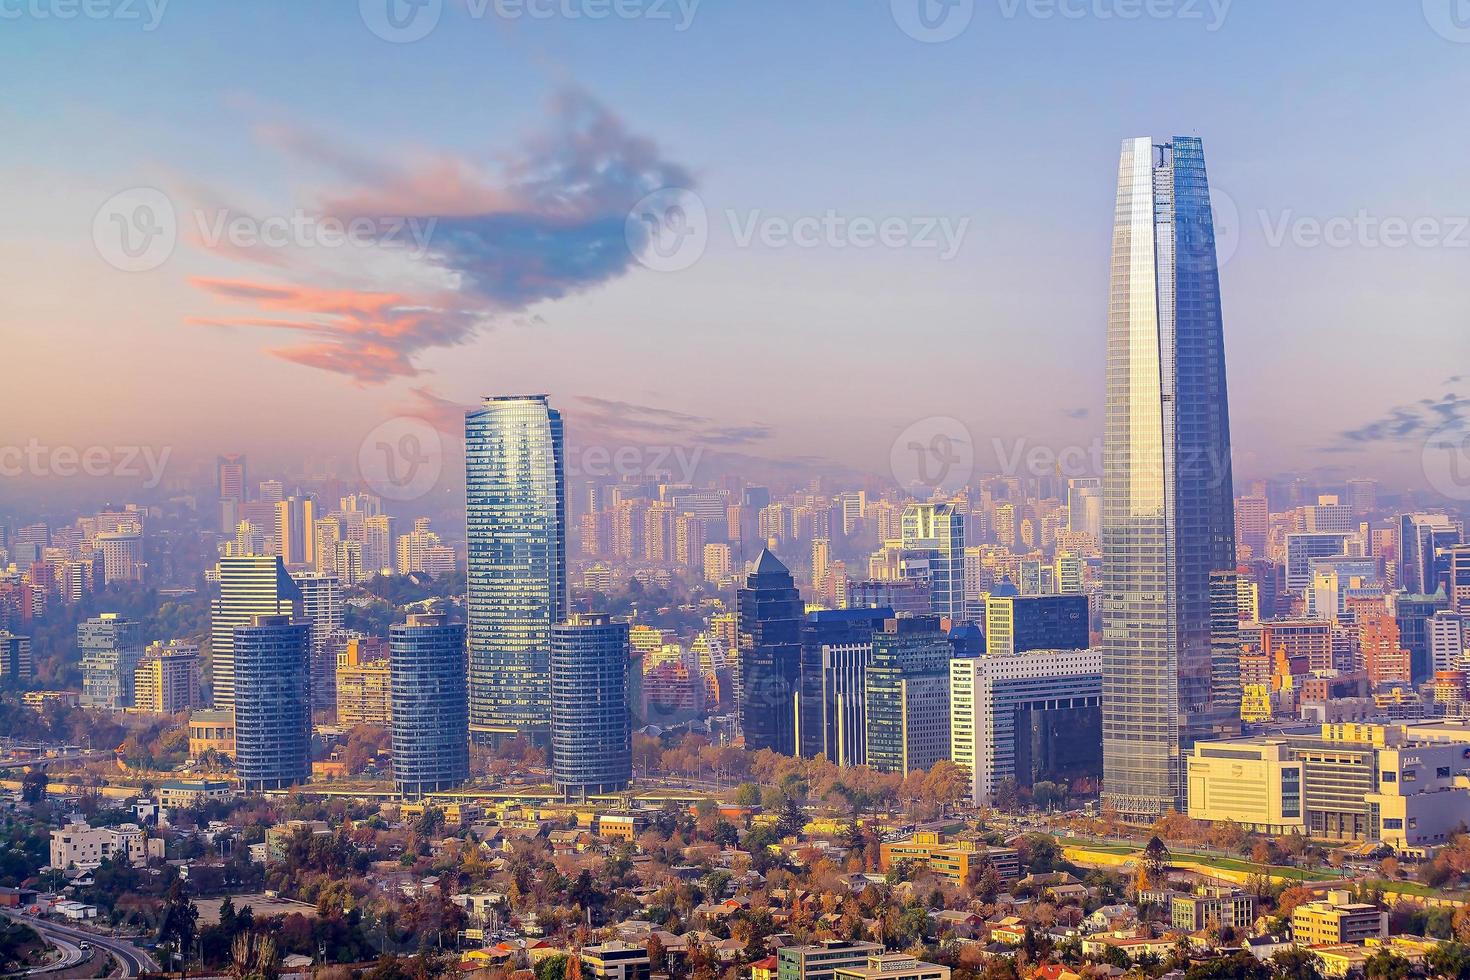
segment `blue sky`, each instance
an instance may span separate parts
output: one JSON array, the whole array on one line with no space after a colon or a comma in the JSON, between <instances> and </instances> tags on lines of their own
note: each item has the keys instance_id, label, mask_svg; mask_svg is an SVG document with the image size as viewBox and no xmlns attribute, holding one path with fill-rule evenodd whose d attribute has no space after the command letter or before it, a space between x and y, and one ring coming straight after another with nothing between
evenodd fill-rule
<instances>
[{"instance_id":1,"label":"blue sky","mask_svg":"<svg viewBox=\"0 0 1470 980\"><path fill-rule=\"evenodd\" d=\"M995 444L1085 445L1100 429L1108 244L1118 143L1129 135L1202 135L1213 184L1239 215L1232 254L1222 270L1238 473L1250 477L1307 469L1381 475L1397 486L1418 483L1423 436L1435 420L1460 417L1467 338L1470 188L1464 177L1470 134L1458 105L1470 79L1470 45L1436 28L1437 0L1155 2L1162 16L1122 19L1139 1L978 0L968 28L946 43L922 43L903 33L887 0L703 0L682 32L671 19L506 18L451 0L423 40L390 44L370 32L357 2L168 3L153 31L145 4L96 9L141 16L58 19L66 0L25 0L0 20L7 140L0 256L17 276L4 330L31 371L9 373L8 394L48 410L0 420L5 440L161 440L182 450L352 454L363 433L386 418L509 391L550 391L577 427L579 396L621 403L586 412L602 440L702 439L712 431L745 433L715 448L762 458L810 458L881 472L896 434L926 416L955 416L971 430L983 469ZM659 173L686 173L709 216L709 245L692 267L663 273L624 261L590 269L557 251L518 278L514 304L501 292L461 305L466 269L486 270L485 254L425 269L396 255L290 250L251 262L182 242L158 268L126 273L99 259L92 222L102 202L131 187L160 188L181 212L224 207L260 217L387 197L388 175L417 173L415 204L445 185L428 161L455 160L474 169L467 196L481 202L511 188L515 213L545 219L547 180L525 190L504 176L506 164L566 160L568 148L537 150L566 124L551 105L572 91L616 124L620 149L652 144ZM419 344L375 378L323 364L269 328L239 296L242 283L384 294L455 324L450 345ZM953 258L920 247L741 246L734 230L748 221L786 223L831 212L846 218L965 225ZM1374 221L1420 222L1422 242L1393 247ZM1341 245L1318 242L1313 229L1350 227ZM586 234L607 211L582 208ZM553 235L548 250L587 243ZM580 13L597 0L555 0Z\"/></svg>"}]
</instances>

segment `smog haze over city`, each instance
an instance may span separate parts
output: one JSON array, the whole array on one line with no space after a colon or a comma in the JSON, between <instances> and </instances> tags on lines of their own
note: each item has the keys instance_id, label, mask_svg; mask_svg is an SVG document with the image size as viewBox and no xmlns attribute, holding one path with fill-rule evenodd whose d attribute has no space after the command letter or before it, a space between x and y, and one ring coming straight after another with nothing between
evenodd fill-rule
<instances>
[{"instance_id":1,"label":"smog haze over city","mask_svg":"<svg viewBox=\"0 0 1470 980\"><path fill-rule=\"evenodd\" d=\"M0 976L554 980L1387 980L1470 977L1470 139L1459 105L1470 81L1470 2L1453 0L0 0L0 75L4 80L0 461Z\"/></svg>"}]
</instances>

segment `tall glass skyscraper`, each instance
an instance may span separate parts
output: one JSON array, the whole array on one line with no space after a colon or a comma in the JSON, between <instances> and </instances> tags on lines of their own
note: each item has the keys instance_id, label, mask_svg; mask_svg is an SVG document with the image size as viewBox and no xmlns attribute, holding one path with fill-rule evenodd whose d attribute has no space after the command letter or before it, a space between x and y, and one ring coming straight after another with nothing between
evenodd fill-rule
<instances>
[{"instance_id":1,"label":"tall glass skyscraper","mask_svg":"<svg viewBox=\"0 0 1470 980\"><path fill-rule=\"evenodd\" d=\"M551 714L549 660L550 628L564 618L567 606L566 507L563 424L560 413L550 408L546 395L486 398L480 408L467 413L465 446L467 491L469 702L471 732L490 743L521 735L549 748Z\"/></svg>"},{"instance_id":2,"label":"tall glass skyscraper","mask_svg":"<svg viewBox=\"0 0 1470 980\"><path fill-rule=\"evenodd\" d=\"M238 626L233 632L235 694L236 772L246 791L280 789L308 781L311 774L311 725L309 651L310 624L292 621L289 615L256 615L249 625Z\"/></svg>"},{"instance_id":3,"label":"tall glass skyscraper","mask_svg":"<svg viewBox=\"0 0 1470 980\"><path fill-rule=\"evenodd\" d=\"M254 616L265 614L299 614L302 598L300 590L286 570L282 557L278 555L237 554L220 557L216 567L217 594L211 601L210 655L212 664L213 704L218 709L233 708L236 700L235 683L234 632L238 627L250 624Z\"/></svg>"},{"instance_id":4,"label":"tall glass skyscraper","mask_svg":"<svg viewBox=\"0 0 1470 980\"><path fill-rule=\"evenodd\" d=\"M906 506L901 518L901 536L906 576L915 576L928 581L933 612L958 622L964 618L964 567L965 539L964 515L951 504L917 503Z\"/></svg>"},{"instance_id":5,"label":"tall glass skyscraper","mask_svg":"<svg viewBox=\"0 0 1470 980\"><path fill-rule=\"evenodd\" d=\"M1109 309L1103 505L1103 731L1105 800L1126 817L1150 820L1169 808L1184 811L1183 754L1196 734L1238 721L1238 686L1211 673L1224 665L1211 657L1210 581L1212 573L1235 569L1233 498L1223 333L1214 230L1201 140L1181 136L1161 145L1146 137L1123 142L1118 178Z\"/></svg>"},{"instance_id":6,"label":"tall glass skyscraper","mask_svg":"<svg viewBox=\"0 0 1470 980\"><path fill-rule=\"evenodd\" d=\"M412 798L460 786L468 777L468 713L464 625L446 623L443 614L410 614L406 623L391 626L389 633L390 652L389 669L394 783L399 793Z\"/></svg>"},{"instance_id":7,"label":"tall glass skyscraper","mask_svg":"<svg viewBox=\"0 0 1470 980\"><path fill-rule=\"evenodd\" d=\"M588 794L621 792L631 783L631 716L629 694L629 625L604 614L580 614L551 627L552 734L553 780L557 791L570 798L585 799Z\"/></svg>"},{"instance_id":8,"label":"tall glass skyscraper","mask_svg":"<svg viewBox=\"0 0 1470 980\"><path fill-rule=\"evenodd\" d=\"M738 721L748 750L766 749L793 756L798 751L796 713L800 668L803 604L788 568L768 550L763 550L737 593L739 658L735 692Z\"/></svg>"}]
</instances>

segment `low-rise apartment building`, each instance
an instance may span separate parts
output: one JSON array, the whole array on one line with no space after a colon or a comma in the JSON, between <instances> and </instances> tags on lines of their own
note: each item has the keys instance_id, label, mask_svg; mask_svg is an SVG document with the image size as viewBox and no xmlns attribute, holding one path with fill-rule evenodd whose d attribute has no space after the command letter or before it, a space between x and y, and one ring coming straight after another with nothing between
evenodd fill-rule
<instances>
[{"instance_id":1,"label":"low-rise apartment building","mask_svg":"<svg viewBox=\"0 0 1470 980\"><path fill-rule=\"evenodd\" d=\"M85 821L77 820L58 830L51 831L49 867L60 870L70 868L93 869L116 856L123 855L133 866L140 866L147 862L146 834L137 824L127 823L112 827L91 828Z\"/></svg>"},{"instance_id":2,"label":"low-rise apartment building","mask_svg":"<svg viewBox=\"0 0 1470 980\"><path fill-rule=\"evenodd\" d=\"M1371 937L1387 936L1388 913L1376 905L1352 902L1351 893L1345 890L1330 890L1323 900L1305 903L1296 907L1292 914L1292 932L1294 941L1300 946L1306 946L1362 943Z\"/></svg>"}]
</instances>

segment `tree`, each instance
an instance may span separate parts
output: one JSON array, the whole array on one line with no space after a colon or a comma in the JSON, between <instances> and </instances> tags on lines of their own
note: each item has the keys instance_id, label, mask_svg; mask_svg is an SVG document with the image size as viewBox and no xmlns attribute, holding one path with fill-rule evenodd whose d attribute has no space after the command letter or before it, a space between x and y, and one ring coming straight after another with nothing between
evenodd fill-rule
<instances>
[{"instance_id":1,"label":"tree","mask_svg":"<svg viewBox=\"0 0 1470 980\"><path fill-rule=\"evenodd\" d=\"M1048 810L1057 807L1064 807L1067 797L1067 789L1065 785L1049 781L1038 781L1032 787L1032 796L1033 802L1038 808Z\"/></svg>"},{"instance_id":2,"label":"tree","mask_svg":"<svg viewBox=\"0 0 1470 980\"><path fill-rule=\"evenodd\" d=\"M971 790L971 781L967 770L950 760L940 760L933 765L924 777L921 791L926 802L936 805L946 812L949 807L960 802Z\"/></svg>"},{"instance_id":3,"label":"tree","mask_svg":"<svg viewBox=\"0 0 1470 980\"><path fill-rule=\"evenodd\" d=\"M995 790L992 796L992 803L995 808L1003 812L1013 812L1019 809L1020 803L1020 795L1015 779L1011 777L1006 777L997 782Z\"/></svg>"},{"instance_id":4,"label":"tree","mask_svg":"<svg viewBox=\"0 0 1470 980\"><path fill-rule=\"evenodd\" d=\"M795 836L799 835L807 821L804 809L799 801L793 797L786 797L779 811L778 827L783 836Z\"/></svg>"},{"instance_id":5,"label":"tree","mask_svg":"<svg viewBox=\"0 0 1470 980\"><path fill-rule=\"evenodd\" d=\"M44 768L36 767L28 770L22 780L22 799L25 803L34 805L43 801L48 783L48 778Z\"/></svg>"},{"instance_id":6,"label":"tree","mask_svg":"<svg viewBox=\"0 0 1470 980\"><path fill-rule=\"evenodd\" d=\"M759 804L761 799L761 789L756 783L744 782L737 787L734 798L735 804L745 807L750 807Z\"/></svg>"},{"instance_id":7,"label":"tree","mask_svg":"<svg viewBox=\"0 0 1470 980\"><path fill-rule=\"evenodd\" d=\"M1278 977L1284 980L1322 980L1315 956L1306 950L1296 947L1292 947L1277 952L1272 958L1272 963Z\"/></svg>"},{"instance_id":8,"label":"tree","mask_svg":"<svg viewBox=\"0 0 1470 980\"><path fill-rule=\"evenodd\" d=\"M537 980L565 980L567 969L568 954L555 954L541 960L536 964L534 972Z\"/></svg>"},{"instance_id":9,"label":"tree","mask_svg":"<svg viewBox=\"0 0 1470 980\"><path fill-rule=\"evenodd\" d=\"M1455 938L1461 943L1470 944L1470 906L1463 906L1456 909L1452 918L1452 927Z\"/></svg>"},{"instance_id":10,"label":"tree","mask_svg":"<svg viewBox=\"0 0 1470 980\"><path fill-rule=\"evenodd\" d=\"M1251 953L1241 951L1229 957L1217 958L1189 967L1184 974L1185 980L1272 980L1272 972L1270 967L1256 959Z\"/></svg>"},{"instance_id":11,"label":"tree","mask_svg":"<svg viewBox=\"0 0 1470 980\"><path fill-rule=\"evenodd\" d=\"M1386 948L1381 948L1366 960L1363 967L1365 980L1404 980L1410 975L1411 967L1407 959Z\"/></svg>"},{"instance_id":12,"label":"tree","mask_svg":"<svg viewBox=\"0 0 1470 980\"><path fill-rule=\"evenodd\" d=\"M1277 914L1283 918L1288 917L1298 906L1315 900L1316 896L1312 891L1301 885L1291 887L1283 891L1277 902Z\"/></svg>"},{"instance_id":13,"label":"tree","mask_svg":"<svg viewBox=\"0 0 1470 980\"><path fill-rule=\"evenodd\" d=\"M231 951L231 963L227 974L235 980L278 980L280 973L280 957L274 941L270 936L254 933L243 933L235 938Z\"/></svg>"},{"instance_id":14,"label":"tree","mask_svg":"<svg viewBox=\"0 0 1470 980\"><path fill-rule=\"evenodd\" d=\"M1428 953L1425 962L1432 975L1439 977L1454 978L1454 980L1470 980L1470 948L1460 943L1451 942L1441 944Z\"/></svg>"},{"instance_id":15,"label":"tree","mask_svg":"<svg viewBox=\"0 0 1470 980\"><path fill-rule=\"evenodd\" d=\"M180 882L175 882L169 891L162 910L158 932L159 943L169 944L177 953L186 955L192 944L196 931L198 914L197 909L189 899L185 896Z\"/></svg>"}]
</instances>

